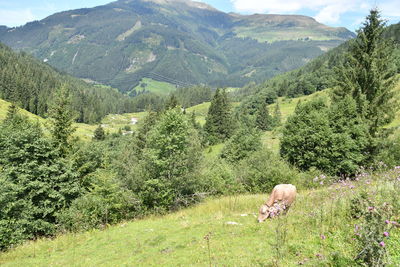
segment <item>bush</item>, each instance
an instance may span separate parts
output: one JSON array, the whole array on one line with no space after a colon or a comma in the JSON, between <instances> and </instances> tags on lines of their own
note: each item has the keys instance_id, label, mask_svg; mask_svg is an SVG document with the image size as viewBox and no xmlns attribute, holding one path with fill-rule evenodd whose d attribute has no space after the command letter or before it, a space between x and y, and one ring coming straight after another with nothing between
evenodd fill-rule
<instances>
[{"instance_id":1,"label":"bush","mask_svg":"<svg viewBox=\"0 0 400 267\"><path fill-rule=\"evenodd\" d=\"M383 141L382 145L380 148L379 153L376 158L376 162L382 162L386 164L388 168L392 168L396 166L400 166L400 134L397 134Z\"/></svg>"},{"instance_id":2,"label":"bush","mask_svg":"<svg viewBox=\"0 0 400 267\"><path fill-rule=\"evenodd\" d=\"M237 181L235 173L231 165L223 160L212 160L211 162L207 162L204 164L203 171L200 178L201 186L201 191L211 195L225 195L243 192L244 190L243 186Z\"/></svg>"},{"instance_id":3,"label":"bush","mask_svg":"<svg viewBox=\"0 0 400 267\"><path fill-rule=\"evenodd\" d=\"M258 150L262 147L260 132L254 128L245 128L243 127L237 131L226 143L221 153L221 158L225 158L228 162L233 163L241 160L247 157L252 153Z\"/></svg>"},{"instance_id":4,"label":"bush","mask_svg":"<svg viewBox=\"0 0 400 267\"><path fill-rule=\"evenodd\" d=\"M341 101L335 103L328 107L325 100L318 98L305 103L300 103L296 108L295 112L288 120L283 129L283 135L281 139L281 155L291 163L303 170L308 170L311 168L316 168L329 174L334 175L353 175L361 165L365 164L368 157L366 150L370 140L367 127L358 114L355 101L350 97L346 97Z\"/></svg>"},{"instance_id":5,"label":"bush","mask_svg":"<svg viewBox=\"0 0 400 267\"><path fill-rule=\"evenodd\" d=\"M237 173L239 181L242 183L246 191L254 193L270 192L275 185L288 183L297 184L301 182L301 177L299 172L284 161L277 155L266 149L264 149L254 153L240 163L237 167Z\"/></svg>"},{"instance_id":6,"label":"bush","mask_svg":"<svg viewBox=\"0 0 400 267\"><path fill-rule=\"evenodd\" d=\"M98 228L103 227L109 224L113 224L125 219L130 219L138 216L143 212L141 202L130 192L122 188L119 183L115 180L115 175L109 171L100 170L90 175L92 176L90 180L93 181L92 188L90 191L81 197L73 201L70 207L57 215L61 230L75 231L88 230L94 228Z\"/></svg>"}]
</instances>

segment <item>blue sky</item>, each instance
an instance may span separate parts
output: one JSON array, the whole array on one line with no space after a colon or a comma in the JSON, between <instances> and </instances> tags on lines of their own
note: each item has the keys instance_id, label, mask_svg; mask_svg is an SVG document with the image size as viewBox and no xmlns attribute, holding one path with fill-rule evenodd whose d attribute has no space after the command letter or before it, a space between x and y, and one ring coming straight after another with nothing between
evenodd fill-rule
<instances>
[{"instance_id":1,"label":"blue sky","mask_svg":"<svg viewBox=\"0 0 400 267\"><path fill-rule=\"evenodd\" d=\"M334 26L342 26L354 31L359 28L370 8L377 6L382 12L383 18L387 19L389 24L399 22L400 18L400 0L196 0L207 3L220 10L227 12L235 12L245 14L259 13L280 14L299 14L314 17L318 21L327 25ZM110 2L110 0L71 0L67 1L53 0L0 0L0 25L15 26L22 25L30 21L42 19L56 12L86 7L92 7L105 4Z\"/></svg>"}]
</instances>

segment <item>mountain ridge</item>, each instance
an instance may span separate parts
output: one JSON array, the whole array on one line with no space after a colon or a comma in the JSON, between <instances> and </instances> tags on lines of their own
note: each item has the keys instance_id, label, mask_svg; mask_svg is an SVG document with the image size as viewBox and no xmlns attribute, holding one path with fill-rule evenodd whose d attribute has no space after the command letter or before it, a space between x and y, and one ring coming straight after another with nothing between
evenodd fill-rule
<instances>
[{"instance_id":1,"label":"mountain ridge","mask_svg":"<svg viewBox=\"0 0 400 267\"><path fill-rule=\"evenodd\" d=\"M251 81L261 82L267 78L302 66L306 62L354 36L349 30L328 27L304 16L276 15L234 15L222 12L208 5L196 2L176 0L132 0L130 1L116 1L102 6L58 12L40 21L31 22L21 27L0 29L0 40L14 49L26 51L60 70L80 78L85 78L115 87L125 92L131 91L144 78L166 77L176 84L206 84L214 87L221 86L239 87Z\"/></svg>"}]
</instances>

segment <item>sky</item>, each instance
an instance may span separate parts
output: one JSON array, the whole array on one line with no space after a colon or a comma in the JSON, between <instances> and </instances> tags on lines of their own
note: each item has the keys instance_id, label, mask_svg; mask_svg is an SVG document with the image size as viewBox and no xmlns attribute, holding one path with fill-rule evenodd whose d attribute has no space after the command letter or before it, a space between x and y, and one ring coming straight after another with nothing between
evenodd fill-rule
<instances>
[{"instance_id":1,"label":"sky","mask_svg":"<svg viewBox=\"0 0 400 267\"><path fill-rule=\"evenodd\" d=\"M353 31L358 29L371 8L376 7L382 12L382 17L388 21L388 24L397 23L400 21L400 0L198 0L196 1L204 2L224 12L234 12L244 14L262 13L269 14L299 14L313 17L320 22L330 26L341 27L345 27ZM111 0L30 0L0 0L0 25L5 25L9 27L19 26L34 20L40 20L54 13L67 10L88 7L92 7L109 3Z\"/></svg>"}]
</instances>

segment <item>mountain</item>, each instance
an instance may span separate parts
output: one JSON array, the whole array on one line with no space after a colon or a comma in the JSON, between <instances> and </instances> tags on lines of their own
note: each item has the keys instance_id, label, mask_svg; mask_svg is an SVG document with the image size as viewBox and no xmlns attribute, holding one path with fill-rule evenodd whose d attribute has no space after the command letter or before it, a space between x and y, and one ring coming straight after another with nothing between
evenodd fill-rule
<instances>
[{"instance_id":1,"label":"mountain","mask_svg":"<svg viewBox=\"0 0 400 267\"><path fill-rule=\"evenodd\" d=\"M212 86L226 86L239 87L251 81L260 82L277 74L297 68L348 39L354 37L353 33L344 28L333 28L320 24L312 18L304 16L280 15L243 15L221 12L206 4L183 0L120 0L103 6L60 12L39 21L30 22L23 26L14 28L0 28L0 40L14 49L26 51L60 70L84 79L113 86L125 92L133 89L144 78L167 82L182 86L197 84L206 84Z\"/></svg>"}]
</instances>

